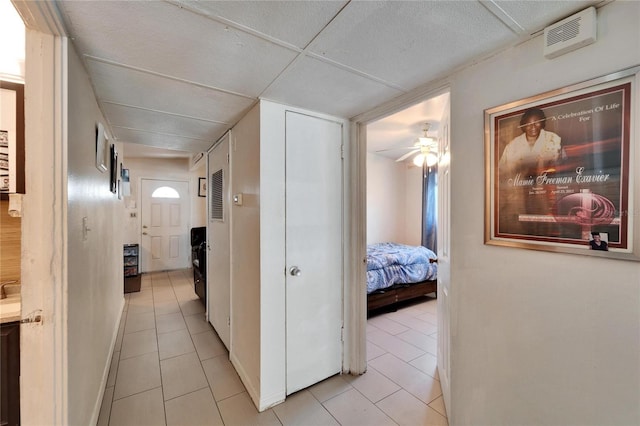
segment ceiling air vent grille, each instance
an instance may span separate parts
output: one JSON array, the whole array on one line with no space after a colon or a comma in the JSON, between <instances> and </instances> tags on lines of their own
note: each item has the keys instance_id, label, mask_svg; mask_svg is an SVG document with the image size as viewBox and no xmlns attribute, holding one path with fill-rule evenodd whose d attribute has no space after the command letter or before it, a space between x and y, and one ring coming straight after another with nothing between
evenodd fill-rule
<instances>
[{"instance_id":1,"label":"ceiling air vent grille","mask_svg":"<svg viewBox=\"0 0 640 426\"><path fill-rule=\"evenodd\" d=\"M556 27L550 30L547 35L547 46L551 46L557 43L561 42L565 42L574 38L578 36L580 32L580 25L581 17L578 17L562 25L563 26Z\"/></svg>"},{"instance_id":2,"label":"ceiling air vent grille","mask_svg":"<svg viewBox=\"0 0 640 426\"><path fill-rule=\"evenodd\" d=\"M210 220L223 220L223 170L221 169L211 175L210 188Z\"/></svg>"},{"instance_id":3,"label":"ceiling air vent grille","mask_svg":"<svg viewBox=\"0 0 640 426\"><path fill-rule=\"evenodd\" d=\"M544 56L550 59L596 42L596 11L593 6L548 27L544 31L545 42L544 51Z\"/></svg>"}]
</instances>

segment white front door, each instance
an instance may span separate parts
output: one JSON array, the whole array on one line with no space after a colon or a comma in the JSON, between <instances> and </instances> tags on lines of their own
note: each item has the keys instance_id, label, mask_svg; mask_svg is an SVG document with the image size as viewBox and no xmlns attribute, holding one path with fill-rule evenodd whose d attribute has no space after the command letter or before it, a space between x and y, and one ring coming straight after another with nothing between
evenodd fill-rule
<instances>
[{"instance_id":1,"label":"white front door","mask_svg":"<svg viewBox=\"0 0 640 426\"><path fill-rule=\"evenodd\" d=\"M230 308L231 304L230 293L230 212L229 133L227 133L216 147L208 153L208 218L207 241L208 246L207 279L207 307L208 319L227 348L230 349Z\"/></svg>"},{"instance_id":2,"label":"white front door","mask_svg":"<svg viewBox=\"0 0 640 426\"><path fill-rule=\"evenodd\" d=\"M149 179L142 179L141 190L141 226L141 245L140 256L142 272L149 272L184 268L188 268L190 252L188 236L189 200L188 181L169 181Z\"/></svg>"},{"instance_id":3,"label":"white front door","mask_svg":"<svg viewBox=\"0 0 640 426\"><path fill-rule=\"evenodd\" d=\"M342 138L342 124L297 113L286 112L286 319L286 393L290 394L340 372L342 364L342 344L341 340L342 316L343 257L342 240L343 225L342 202L343 174L341 154Z\"/></svg>"}]
</instances>

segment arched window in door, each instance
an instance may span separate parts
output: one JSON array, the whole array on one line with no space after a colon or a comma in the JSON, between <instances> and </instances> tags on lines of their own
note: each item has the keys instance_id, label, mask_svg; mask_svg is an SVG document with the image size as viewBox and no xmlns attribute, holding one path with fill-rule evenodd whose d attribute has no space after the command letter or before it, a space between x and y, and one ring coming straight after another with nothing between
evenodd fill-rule
<instances>
[{"instance_id":1,"label":"arched window in door","mask_svg":"<svg viewBox=\"0 0 640 426\"><path fill-rule=\"evenodd\" d=\"M163 186L154 190L151 196L153 198L170 198L175 199L180 198L180 196L178 192L173 188L167 186Z\"/></svg>"}]
</instances>

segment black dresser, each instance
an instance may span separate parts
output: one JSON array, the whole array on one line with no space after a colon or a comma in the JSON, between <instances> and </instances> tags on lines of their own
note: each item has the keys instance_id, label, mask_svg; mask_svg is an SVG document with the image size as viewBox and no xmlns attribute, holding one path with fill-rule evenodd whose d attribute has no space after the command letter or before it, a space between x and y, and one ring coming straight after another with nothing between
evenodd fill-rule
<instances>
[{"instance_id":1,"label":"black dresser","mask_svg":"<svg viewBox=\"0 0 640 426\"><path fill-rule=\"evenodd\" d=\"M205 302L206 294L206 263L207 259L206 238L206 227L197 227L191 229L192 264L193 268L194 286L194 291L204 303Z\"/></svg>"}]
</instances>

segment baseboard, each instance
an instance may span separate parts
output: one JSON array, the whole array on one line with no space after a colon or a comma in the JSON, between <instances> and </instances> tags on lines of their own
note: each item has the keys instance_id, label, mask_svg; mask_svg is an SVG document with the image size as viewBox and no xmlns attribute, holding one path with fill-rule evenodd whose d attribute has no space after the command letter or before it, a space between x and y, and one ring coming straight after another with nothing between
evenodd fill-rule
<instances>
[{"instance_id":1,"label":"baseboard","mask_svg":"<svg viewBox=\"0 0 640 426\"><path fill-rule=\"evenodd\" d=\"M232 353L230 356L230 360L246 389L249 395L259 412L261 412L284 401L286 397L285 392L279 392L276 394L261 397L259 391L254 386L238 358Z\"/></svg>"},{"instance_id":2,"label":"baseboard","mask_svg":"<svg viewBox=\"0 0 640 426\"><path fill-rule=\"evenodd\" d=\"M125 301L123 296L119 309L120 314L119 315L114 332L112 335L111 343L109 347L109 353L106 364L103 370L103 374L97 398L95 402L90 424L96 425L98 421L101 408L112 362L113 354L117 339L120 325L122 318Z\"/></svg>"}]
</instances>

